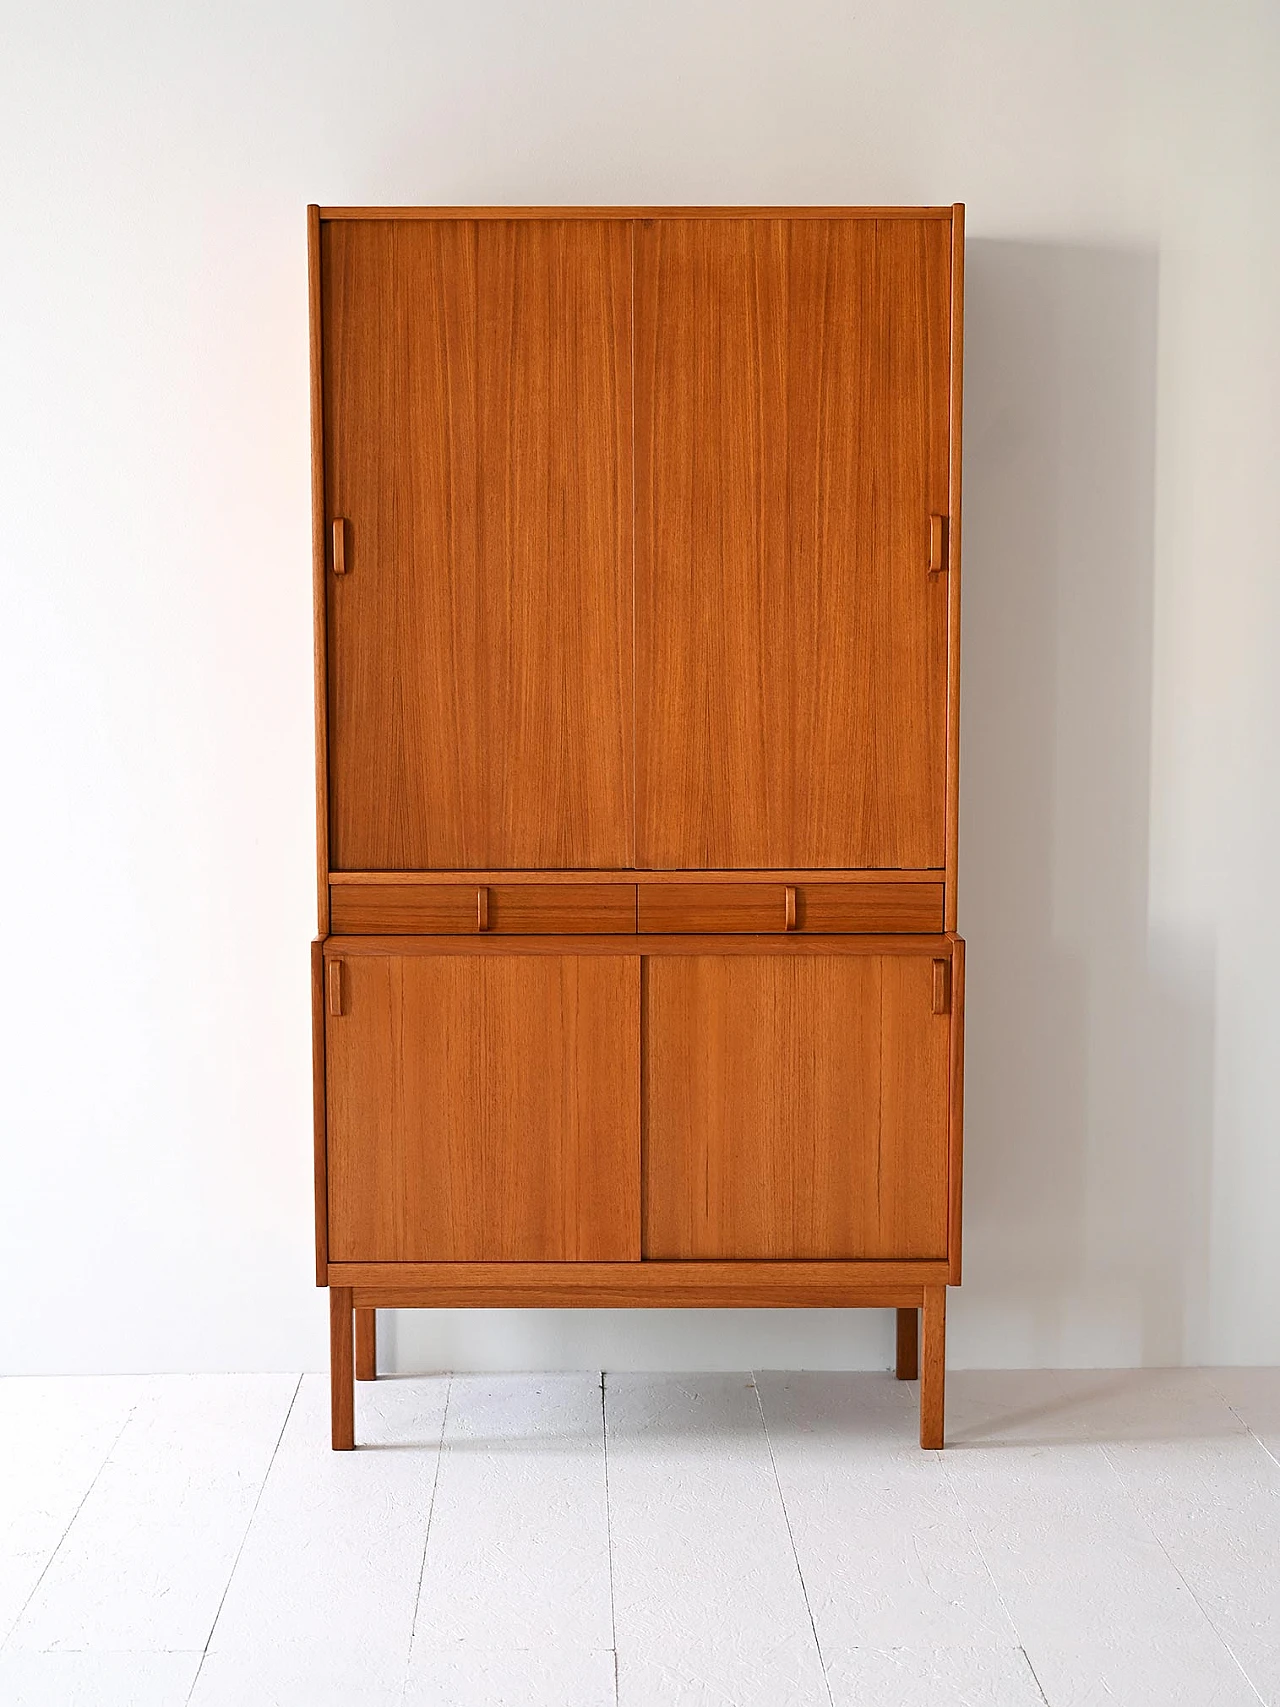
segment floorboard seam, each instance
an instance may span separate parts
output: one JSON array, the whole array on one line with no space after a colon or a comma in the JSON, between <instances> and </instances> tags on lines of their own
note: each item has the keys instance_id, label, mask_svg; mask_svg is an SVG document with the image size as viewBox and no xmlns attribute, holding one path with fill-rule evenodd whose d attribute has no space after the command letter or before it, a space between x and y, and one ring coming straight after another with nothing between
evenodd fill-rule
<instances>
[{"instance_id":1,"label":"floorboard seam","mask_svg":"<svg viewBox=\"0 0 1280 1707\"><path fill-rule=\"evenodd\" d=\"M401 1700L407 1695L415 1641L429 1539L435 1500L445 1448L445 1437L448 1411L452 1393L453 1376L449 1375L437 1449L437 1457L428 1504L428 1510L409 1642L405 1662L405 1672L401 1692Z\"/></svg>"},{"instance_id":2,"label":"floorboard seam","mask_svg":"<svg viewBox=\"0 0 1280 1707\"><path fill-rule=\"evenodd\" d=\"M1173 1558L1154 1525L1138 1506L1106 1444L1099 1443L1103 1457L1135 1516L1153 1540L1199 1611L1206 1624L1231 1659L1250 1689L1264 1707L1270 1706L1247 1672L1228 1641Z\"/></svg>"},{"instance_id":3,"label":"floorboard seam","mask_svg":"<svg viewBox=\"0 0 1280 1707\"><path fill-rule=\"evenodd\" d=\"M751 1370L750 1381L755 1393L763 1431L791 1549L820 1666L828 1703L835 1707L826 1663L818 1635L807 1584L800 1563L790 1516L779 1476L756 1373Z\"/></svg>"},{"instance_id":4,"label":"floorboard seam","mask_svg":"<svg viewBox=\"0 0 1280 1707\"><path fill-rule=\"evenodd\" d=\"M1206 1380L1211 1389L1241 1425L1268 1459L1280 1469L1280 1461L1265 1440L1257 1434L1243 1414L1210 1376L1206 1375Z\"/></svg>"},{"instance_id":5,"label":"floorboard seam","mask_svg":"<svg viewBox=\"0 0 1280 1707\"><path fill-rule=\"evenodd\" d=\"M1025 1646L1021 1644L1019 1649L1030 1672L1041 1700L1047 1707L1052 1707Z\"/></svg>"},{"instance_id":6,"label":"floorboard seam","mask_svg":"<svg viewBox=\"0 0 1280 1707\"><path fill-rule=\"evenodd\" d=\"M611 1505L610 1497L608 1467L607 1412L605 1385L606 1373L601 1370L600 1381L603 1465L606 1515L606 1534L610 1611L611 1641L613 1660L615 1707L618 1695L617 1625L614 1580Z\"/></svg>"},{"instance_id":7,"label":"floorboard seam","mask_svg":"<svg viewBox=\"0 0 1280 1707\"><path fill-rule=\"evenodd\" d=\"M136 1414L138 1401L130 1406L124 1420L44 1565L35 1583L18 1612L0 1645L0 1652L6 1651L13 1634L17 1630L26 1611L32 1602L85 1504L113 1455L123 1435Z\"/></svg>"},{"instance_id":8,"label":"floorboard seam","mask_svg":"<svg viewBox=\"0 0 1280 1707\"><path fill-rule=\"evenodd\" d=\"M238 1565L264 1493L300 1389L303 1376L299 1373L265 1472L230 1569L195 1672L186 1699L189 1704L195 1690L236 1569Z\"/></svg>"},{"instance_id":9,"label":"floorboard seam","mask_svg":"<svg viewBox=\"0 0 1280 1707\"><path fill-rule=\"evenodd\" d=\"M956 1481L946 1449L936 1455L943 1472L943 1481L949 1490L953 1509L963 1523L977 1558L986 1572L997 1600L1019 1644L1042 1697L1048 1702L1026 1649L1024 1634L1012 1612L971 1517L968 1499Z\"/></svg>"}]
</instances>

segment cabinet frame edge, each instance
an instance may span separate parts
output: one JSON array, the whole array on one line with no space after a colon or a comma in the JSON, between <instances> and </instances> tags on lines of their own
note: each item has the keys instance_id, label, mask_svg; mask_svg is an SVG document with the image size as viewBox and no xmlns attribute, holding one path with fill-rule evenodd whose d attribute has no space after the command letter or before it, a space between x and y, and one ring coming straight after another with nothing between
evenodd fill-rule
<instances>
[{"instance_id":1,"label":"cabinet frame edge","mask_svg":"<svg viewBox=\"0 0 1280 1707\"><path fill-rule=\"evenodd\" d=\"M961 492L963 380L964 204L956 203L952 211L948 504L947 555L948 585L945 832L944 839L945 882L944 929L953 933L957 928L960 673L961 555Z\"/></svg>"}]
</instances>

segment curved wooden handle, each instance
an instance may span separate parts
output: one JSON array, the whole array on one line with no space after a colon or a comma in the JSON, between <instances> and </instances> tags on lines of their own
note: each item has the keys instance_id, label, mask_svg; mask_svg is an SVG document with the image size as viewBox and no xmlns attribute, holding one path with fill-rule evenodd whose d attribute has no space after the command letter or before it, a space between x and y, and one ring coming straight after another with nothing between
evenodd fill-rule
<instances>
[{"instance_id":1,"label":"curved wooden handle","mask_svg":"<svg viewBox=\"0 0 1280 1707\"><path fill-rule=\"evenodd\" d=\"M928 571L930 576L940 573L945 568L945 518L939 514L931 514L929 518L929 548Z\"/></svg>"},{"instance_id":2,"label":"curved wooden handle","mask_svg":"<svg viewBox=\"0 0 1280 1707\"><path fill-rule=\"evenodd\" d=\"M486 932L489 927L489 889L483 886L477 889L477 932Z\"/></svg>"},{"instance_id":3,"label":"curved wooden handle","mask_svg":"<svg viewBox=\"0 0 1280 1707\"><path fill-rule=\"evenodd\" d=\"M796 929L796 890L794 886L786 885L784 893L784 929L789 932Z\"/></svg>"}]
</instances>

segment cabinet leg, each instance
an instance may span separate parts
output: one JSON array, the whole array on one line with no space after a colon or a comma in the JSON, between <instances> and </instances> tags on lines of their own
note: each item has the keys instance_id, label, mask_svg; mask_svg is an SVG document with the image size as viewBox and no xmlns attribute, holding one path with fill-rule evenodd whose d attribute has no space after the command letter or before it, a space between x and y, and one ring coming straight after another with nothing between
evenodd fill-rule
<instances>
[{"instance_id":1,"label":"cabinet leg","mask_svg":"<svg viewBox=\"0 0 1280 1707\"><path fill-rule=\"evenodd\" d=\"M926 1286L923 1290L923 1337L920 1390L920 1446L925 1449L941 1449L944 1443L945 1348L946 1292L945 1286Z\"/></svg>"},{"instance_id":2,"label":"cabinet leg","mask_svg":"<svg viewBox=\"0 0 1280 1707\"><path fill-rule=\"evenodd\" d=\"M897 1339L896 1344L896 1378L901 1381L913 1381L919 1378L919 1311L915 1308L898 1308L896 1312Z\"/></svg>"},{"instance_id":3,"label":"cabinet leg","mask_svg":"<svg viewBox=\"0 0 1280 1707\"><path fill-rule=\"evenodd\" d=\"M330 1288L330 1356L332 1445L334 1450L351 1450L354 1446L354 1410L353 1315L352 1292L350 1288Z\"/></svg>"},{"instance_id":4,"label":"cabinet leg","mask_svg":"<svg viewBox=\"0 0 1280 1707\"><path fill-rule=\"evenodd\" d=\"M357 1308L354 1312L355 1322L355 1377L357 1381L371 1381L376 1379L377 1371L376 1338L376 1309Z\"/></svg>"}]
</instances>

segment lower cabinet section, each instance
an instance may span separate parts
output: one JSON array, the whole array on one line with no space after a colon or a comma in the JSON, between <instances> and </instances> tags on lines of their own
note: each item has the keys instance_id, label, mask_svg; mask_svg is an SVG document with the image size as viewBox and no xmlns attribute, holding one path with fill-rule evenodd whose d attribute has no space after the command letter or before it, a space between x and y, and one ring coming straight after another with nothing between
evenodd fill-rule
<instances>
[{"instance_id":1,"label":"lower cabinet section","mask_svg":"<svg viewBox=\"0 0 1280 1707\"><path fill-rule=\"evenodd\" d=\"M636 955L392 953L330 955L326 982L327 1176L330 1261L627 1261L639 1257L640 962Z\"/></svg>"},{"instance_id":2,"label":"lower cabinet section","mask_svg":"<svg viewBox=\"0 0 1280 1707\"><path fill-rule=\"evenodd\" d=\"M947 1254L949 1014L935 1013L934 960L930 955L818 954L727 955L656 956L646 964L644 1084L644 1256L665 1259L943 1258Z\"/></svg>"},{"instance_id":3,"label":"lower cabinet section","mask_svg":"<svg viewBox=\"0 0 1280 1707\"><path fill-rule=\"evenodd\" d=\"M324 949L325 1127L321 1189L327 1193L328 1263L624 1263L640 1261L953 1260L958 1188L959 942L946 938L702 938L507 939L480 947L451 938L330 938Z\"/></svg>"}]
</instances>

